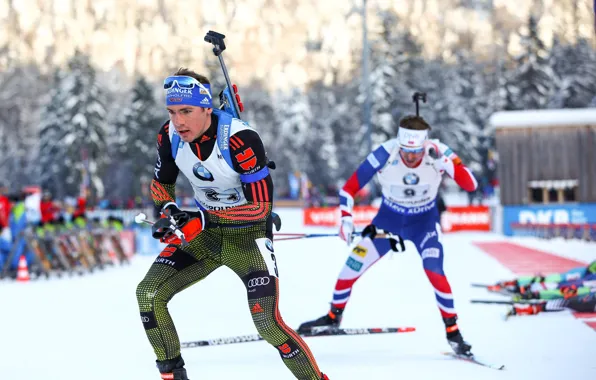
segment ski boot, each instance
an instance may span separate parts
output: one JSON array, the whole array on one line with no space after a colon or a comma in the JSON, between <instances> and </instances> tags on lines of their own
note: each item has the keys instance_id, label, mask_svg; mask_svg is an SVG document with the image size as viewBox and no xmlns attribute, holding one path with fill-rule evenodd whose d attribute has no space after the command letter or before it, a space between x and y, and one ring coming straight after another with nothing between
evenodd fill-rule
<instances>
[{"instance_id":1,"label":"ski boot","mask_svg":"<svg viewBox=\"0 0 596 380\"><path fill-rule=\"evenodd\" d=\"M325 326L332 327L339 327L342 318L342 314L344 309L340 309L332 307L330 311L325 315L315 320L310 321L302 323L298 328L297 332L301 334L310 332L313 327L320 327Z\"/></svg>"},{"instance_id":2,"label":"ski boot","mask_svg":"<svg viewBox=\"0 0 596 380\"><path fill-rule=\"evenodd\" d=\"M161 380L189 380L185 369L183 366L185 364L181 356L176 357L176 358L163 361L157 361L157 367L161 374Z\"/></svg>"},{"instance_id":3,"label":"ski boot","mask_svg":"<svg viewBox=\"0 0 596 380\"><path fill-rule=\"evenodd\" d=\"M463 337L456 323L457 317L450 318L443 318L446 328L447 334L447 338L448 342L455 353L455 354L468 357L472 357L473 355L470 350L471 350L471 345L464 341Z\"/></svg>"}]
</instances>

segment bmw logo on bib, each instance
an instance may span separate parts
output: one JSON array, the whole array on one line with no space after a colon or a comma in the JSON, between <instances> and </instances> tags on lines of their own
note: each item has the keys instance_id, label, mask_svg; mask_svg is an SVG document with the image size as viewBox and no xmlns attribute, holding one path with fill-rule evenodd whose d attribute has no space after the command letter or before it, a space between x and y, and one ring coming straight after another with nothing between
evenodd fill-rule
<instances>
[{"instance_id":1,"label":"bmw logo on bib","mask_svg":"<svg viewBox=\"0 0 596 380\"><path fill-rule=\"evenodd\" d=\"M269 251L274 252L273 245L272 241L270 239L266 239L268 240L265 240L265 245Z\"/></svg>"},{"instance_id":2,"label":"bmw logo on bib","mask_svg":"<svg viewBox=\"0 0 596 380\"><path fill-rule=\"evenodd\" d=\"M409 185L414 185L418 184L420 179L419 179L418 175L412 172L411 172L404 175L403 180L404 184Z\"/></svg>"},{"instance_id":3,"label":"bmw logo on bib","mask_svg":"<svg viewBox=\"0 0 596 380\"><path fill-rule=\"evenodd\" d=\"M206 181L210 181L210 182L214 181L213 175L199 162L193 166L193 174L198 178L201 180Z\"/></svg>"}]
</instances>

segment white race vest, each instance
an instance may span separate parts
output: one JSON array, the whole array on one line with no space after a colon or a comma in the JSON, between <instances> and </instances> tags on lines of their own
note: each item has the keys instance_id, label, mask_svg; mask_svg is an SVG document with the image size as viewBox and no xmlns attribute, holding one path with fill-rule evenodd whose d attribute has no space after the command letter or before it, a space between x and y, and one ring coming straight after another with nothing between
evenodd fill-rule
<instances>
[{"instance_id":1,"label":"white race vest","mask_svg":"<svg viewBox=\"0 0 596 380\"><path fill-rule=\"evenodd\" d=\"M390 154L389 158L384 167L378 171L377 175L382 188L382 193L385 199L385 203L390 206L394 205L397 211L401 213L405 213L410 209L420 210L420 212L426 211L424 206L432 204L436 199L442 176L431 164L432 160L426 153L418 168L408 168L403 161L399 153L399 146L396 139L392 139L383 144L385 148ZM432 142L438 142L436 139Z\"/></svg>"},{"instance_id":2,"label":"white race vest","mask_svg":"<svg viewBox=\"0 0 596 380\"><path fill-rule=\"evenodd\" d=\"M190 145L180 140L174 162L189 181L194 191L194 197L199 206L207 210L222 210L242 205L248 203L244 195L239 173L233 170L224 158L219 148L219 143L215 143L212 153L205 160L200 160L191 149ZM251 129L248 125L237 119L232 119L229 136L245 129ZM170 120L169 133L170 142L176 132L174 126Z\"/></svg>"}]
</instances>

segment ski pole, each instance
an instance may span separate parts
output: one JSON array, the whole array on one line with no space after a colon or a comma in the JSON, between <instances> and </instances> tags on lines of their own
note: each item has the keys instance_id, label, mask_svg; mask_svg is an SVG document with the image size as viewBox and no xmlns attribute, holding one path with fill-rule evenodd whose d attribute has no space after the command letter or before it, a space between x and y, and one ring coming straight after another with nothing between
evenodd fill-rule
<instances>
[{"instance_id":1,"label":"ski pole","mask_svg":"<svg viewBox=\"0 0 596 380\"><path fill-rule=\"evenodd\" d=\"M154 222L147 220L147 215L144 213L140 213L136 215L134 219L135 223L140 224L145 223L149 225L153 225L154 223Z\"/></svg>"},{"instance_id":2,"label":"ski pole","mask_svg":"<svg viewBox=\"0 0 596 380\"><path fill-rule=\"evenodd\" d=\"M374 334L397 333L413 332L417 329L413 327L400 327L378 328L340 328L318 327L304 333L299 333L303 337L329 336L350 335L365 335ZM245 335L219 338L204 340L185 342L181 342L181 348L188 348L209 346L222 345L241 343L260 341L265 339L256 333L251 335Z\"/></svg>"},{"instance_id":3,"label":"ski pole","mask_svg":"<svg viewBox=\"0 0 596 380\"><path fill-rule=\"evenodd\" d=\"M278 234L274 234L274 237L276 237L275 241L286 240L304 239L308 238L329 237L337 237L340 235L337 233L326 234L324 233L312 233L308 234L300 233L280 233Z\"/></svg>"},{"instance_id":4,"label":"ski pole","mask_svg":"<svg viewBox=\"0 0 596 380\"><path fill-rule=\"evenodd\" d=\"M340 235L337 233L332 234L316 233L280 233L275 235L274 233L275 241L282 241L302 239L325 237L337 237ZM375 238L383 238L390 239L396 243L394 245L392 242L392 249L396 252L405 252L405 244L402 237L398 235L378 229ZM356 231L352 233L352 238L362 236L362 231Z\"/></svg>"},{"instance_id":5,"label":"ski pole","mask_svg":"<svg viewBox=\"0 0 596 380\"><path fill-rule=\"evenodd\" d=\"M275 239L280 240L301 239L306 238L331 237L338 237L340 233L278 233L273 235L276 237L280 237L282 239ZM400 236L381 230L377 230L380 231L376 234L375 238L397 238ZM361 236L363 231L356 231L352 233L353 237Z\"/></svg>"}]
</instances>

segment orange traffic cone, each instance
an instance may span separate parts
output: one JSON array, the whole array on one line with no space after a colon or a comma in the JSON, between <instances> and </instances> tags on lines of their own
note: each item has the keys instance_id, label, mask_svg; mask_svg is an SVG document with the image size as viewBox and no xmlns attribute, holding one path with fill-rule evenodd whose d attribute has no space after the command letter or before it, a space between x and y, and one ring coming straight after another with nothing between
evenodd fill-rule
<instances>
[{"instance_id":1,"label":"orange traffic cone","mask_svg":"<svg viewBox=\"0 0 596 380\"><path fill-rule=\"evenodd\" d=\"M30 280L30 277L26 260L25 255L21 255L20 260L19 258L17 273L16 281L22 282L26 282Z\"/></svg>"},{"instance_id":2,"label":"orange traffic cone","mask_svg":"<svg viewBox=\"0 0 596 380\"><path fill-rule=\"evenodd\" d=\"M118 263L118 259L114 250L110 249L108 252L108 256L114 265Z\"/></svg>"}]
</instances>

